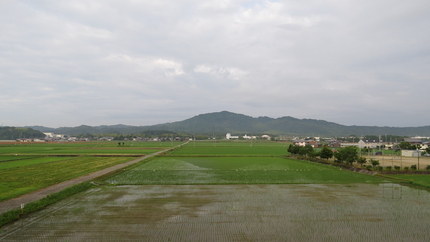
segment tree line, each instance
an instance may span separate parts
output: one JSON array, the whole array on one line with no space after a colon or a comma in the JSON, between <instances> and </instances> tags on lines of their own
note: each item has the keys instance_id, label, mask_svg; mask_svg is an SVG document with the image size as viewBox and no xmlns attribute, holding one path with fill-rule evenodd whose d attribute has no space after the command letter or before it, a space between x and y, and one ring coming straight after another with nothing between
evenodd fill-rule
<instances>
[{"instance_id":1,"label":"tree line","mask_svg":"<svg viewBox=\"0 0 430 242\"><path fill-rule=\"evenodd\" d=\"M328 160L334 157L335 159L334 161L338 163L345 163L351 165L355 162L362 166L368 162L366 158L359 156L359 152L357 146L350 146L334 151L330 147L325 146L319 151L316 150L310 145L301 146L290 144L288 148L288 152L294 155L306 156L312 159L319 158ZM369 161L374 168L379 165L379 160L370 159Z\"/></svg>"}]
</instances>

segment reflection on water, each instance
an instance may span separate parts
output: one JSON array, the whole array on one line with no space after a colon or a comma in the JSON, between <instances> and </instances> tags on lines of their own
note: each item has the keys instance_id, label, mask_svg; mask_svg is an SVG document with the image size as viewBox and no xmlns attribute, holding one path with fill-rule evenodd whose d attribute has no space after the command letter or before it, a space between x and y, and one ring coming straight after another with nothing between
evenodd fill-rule
<instances>
[{"instance_id":1,"label":"reflection on water","mask_svg":"<svg viewBox=\"0 0 430 242\"><path fill-rule=\"evenodd\" d=\"M430 235L427 231L430 226L430 193L424 189L418 189L391 183L375 184L356 184L248 185L179 185L113 186L100 187L67 199L8 226L4 227L0 233L0 241L113 241L124 240L147 241L376 241L430 241Z\"/></svg>"},{"instance_id":2,"label":"reflection on water","mask_svg":"<svg viewBox=\"0 0 430 242\"><path fill-rule=\"evenodd\" d=\"M399 185L400 184L388 183L383 183L382 185L381 183L382 189L383 198L390 199L402 199L403 186Z\"/></svg>"}]
</instances>

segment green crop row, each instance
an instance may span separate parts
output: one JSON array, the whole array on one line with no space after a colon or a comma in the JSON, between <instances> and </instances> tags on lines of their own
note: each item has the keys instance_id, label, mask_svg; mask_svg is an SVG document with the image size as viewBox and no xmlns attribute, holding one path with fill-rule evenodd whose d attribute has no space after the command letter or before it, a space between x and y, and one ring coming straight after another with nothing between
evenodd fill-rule
<instances>
[{"instance_id":1,"label":"green crop row","mask_svg":"<svg viewBox=\"0 0 430 242\"><path fill-rule=\"evenodd\" d=\"M260 140L228 140L209 140L205 141L190 141L187 145L187 146L198 147L230 147L264 147L266 146L273 147L281 146L279 147L286 147L290 144L288 143L280 142L276 142Z\"/></svg>"},{"instance_id":2,"label":"green crop row","mask_svg":"<svg viewBox=\"0 0 430 242\"><path fill-rule=\"evenodd\" d=\"M120 146L117 142L111 141L113 142L102 142L98 143L92 142L79 142L57 143L34 143L28 144L24 143L0 145L0 155L8 155L23 154L27 155L32 154L42 155L47 154L47 155L58 154L148 154L156 152L156 151L180 144L179 142L131 142L133 141L125 142L121 142Z\"/></svg>"},{"instance_id":3,"label":"green crop row","mask_svg":"<svg viewBox=\"0 0 430 242\"><path fill-rule=\"evenodd\" d=\"M14 161L27 159L34 158L33 156L25 156L9 155L0 155L0 162L3 162Z\"/></svg>"},{"instance_id":4,"label":"green crop row","mask_svg":"<svg viewBox=\"0 0 430 242\"><path fill-rule=\"evenodd\" d=\"M23 149L18 147L16 148L11 148L6 151L3 150L4 154L30 155L57 155L55 154L62 155L84 155L107 154L122 154L126 155L131 154L150 154L158 151L163 148L129 148L131 147L123 148L73 148L68 147L66 148L53 148L49 147L41 149L42 148L27 148Z\"/></svg>"},{"instance_id":5,"label":"green crop row","mask_svg":"<svg viewBox=\"0 0 430 242\"><path fill-rule=\"evenodd\" d=\"M175 155L182 156L199 156L197 155L206 156L224 156L229 155L252 156L281 156L287 154L287 148L282 146L221 146L196 146L196 147L188 145L170 154L170 155L175 156Z\"/></svg>"},{"instance_id":6,"label":"green crop row","mask_svg":"<svg viewBox=\"0 0 430 242\"><path fill-rule=\"evenodd\" d=\"M25 166L31 165L35 165L48 162L52 162L70 159L70 157L25 157L27 158L16 160L12 160L0 162L0 170L9 168ZM19 157L21 156L17 156L15 157Z\"/></svg>"}]
</instances>

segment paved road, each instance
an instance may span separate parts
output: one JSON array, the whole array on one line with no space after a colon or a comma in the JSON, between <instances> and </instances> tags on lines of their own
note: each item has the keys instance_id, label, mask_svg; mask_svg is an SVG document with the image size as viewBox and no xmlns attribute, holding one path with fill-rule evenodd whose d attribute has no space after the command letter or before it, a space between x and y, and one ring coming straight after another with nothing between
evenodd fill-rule
<instances>
[{"instance_id":1,"label":"paved road","mask_svg":"<svg viewBox=\"0 0 430 242\"><path fill-rule=\"evenodd\" d=\"M88 181L111 172L125 167L129 165L159 154L168 151L174 148L169 148L134 160L124 163L107 168L99 171L88 174L84 176L73 179L45 188L23 195L19 197L4 201L0 203L0 214L11 210L20 208L21 204L26 204L43 198L50 194L58 192L64 189L73 185Z\"/></svg>"}]
</instances>

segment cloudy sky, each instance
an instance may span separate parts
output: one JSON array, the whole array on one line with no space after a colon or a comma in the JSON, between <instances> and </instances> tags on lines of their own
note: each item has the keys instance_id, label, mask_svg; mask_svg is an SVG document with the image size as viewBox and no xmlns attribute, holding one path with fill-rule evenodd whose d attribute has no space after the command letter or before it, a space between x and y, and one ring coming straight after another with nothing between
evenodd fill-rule
<instances>
[{"instance_id":1,"label":"cloudy sky","mask_svg":"<svg viewBox=\"0 0 430 242\"><path fill-rule=\"evenodd\" d=\"M88 125L109 125L113 124L146 125L185 120L199 114L226 110L255 117L264 116L275 118L287 116L325 120L347 125L393 126L400 127L430 125L430 0L323 0L240 0L108 1L5 0L0 2L0 125L7 126L42 125L50 127Z\"/></svg>"}]
</instances>

